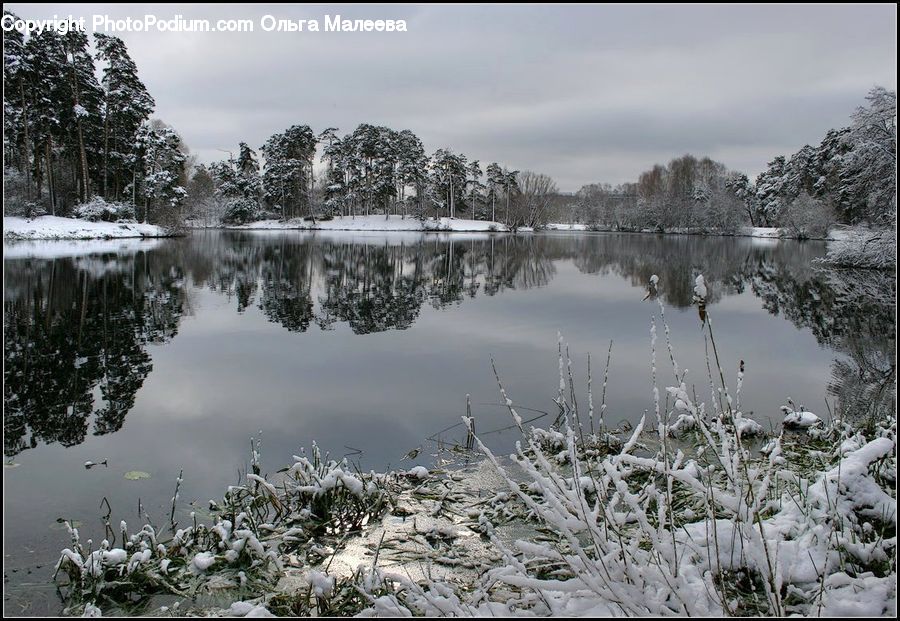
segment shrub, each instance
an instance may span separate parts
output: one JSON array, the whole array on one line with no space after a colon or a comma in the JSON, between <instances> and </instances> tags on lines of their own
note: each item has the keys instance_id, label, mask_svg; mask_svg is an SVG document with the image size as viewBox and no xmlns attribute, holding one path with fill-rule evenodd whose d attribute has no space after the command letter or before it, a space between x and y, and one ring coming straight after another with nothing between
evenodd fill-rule
<instances>
[{"instance_id":1,"label":"shrub","mask_svg":"<svg viewBox=\"0 0 900 621\"><path fill-rule=\"evenodd\" d=\"M237 198L230 201L226 206L225 214L222 219L225 224L244 224L258 219L260 212L259 206L257 202L246 198Z\"/></svg>"},{"instance_id":2,"label":"shrub","mask_svg":"<svg viewBox=\"0 0 900 621\"><path fill-rule=\"evenodd\" d=\"M129 221L134 220L135 216L135 210L133 205L128 203L110 202L105 201L102 197L95 196L87 202L75 206L73 210L73 217L93 222L102 221L108 222Z\"/></svg>"},{"instance_id":3,"label":"shrub","mask_svg":"<svg viewBox=\"0 0 900 621\"><path fill-rule=\"evenodd\" d=\"M804 192L788 204L782 216L785 227L795 236L799 239L820 239L825 237L830 226L834 223L835 219L833 212L824 202L814 199Z\"/></svg>"},{"instance_id":4,"label":"shrub","mask_svg":"<svg viewBox=\"0 0 900 621\"><path fill-rule=\"evenodd\" d=\"M896 268L896 261L897 241L895 232L889 229L879 230L870 230L861 228L845 232L840 240L829 242L828 253L820 262L837 267L846 268L877 269L889 270Z\"/></svg>"},{"instance_id":5,"label":"shrub","mask_svg":"<svg viewBox=\"0 0 900 621\"><path fill-rule=\"evenodd\" d=\"M4 215L29 218L37 217L48 213L46 205L42 202L30 199L31 193L25 175L12 168L5 168L3 178L3 199Z\"/></svg>"}]
</instances>

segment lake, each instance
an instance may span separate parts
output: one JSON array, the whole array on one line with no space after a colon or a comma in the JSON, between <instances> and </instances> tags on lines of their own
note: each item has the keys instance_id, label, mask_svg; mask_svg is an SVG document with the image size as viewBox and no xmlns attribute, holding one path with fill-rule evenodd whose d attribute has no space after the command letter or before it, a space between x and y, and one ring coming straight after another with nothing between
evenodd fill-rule
<instances>
[{"instance_id":1,"label":"lake","mask_svg":"<svg viewBox=\"0 0 900 621\"><path fill-rule=\"evenodd\" d=\"M745 414L776 428L787 397L824 417L831 411L859 417L870 407L896 407L889 387L895 372L894 275L824 270L813 263L825 253L825 243L714 237L574 233L507 235L199 231L177 239L11 244L4 245L4 485L5 613L32 615L59 612L62 606L50 579L59 550L69 544L60 517L79 521L82 538L103 539L103 514L137 527L146 511L159 524L167 519L178 473L184 471L178 513L203 515L208 503L238 481L249 461L251 437L261 439L263 472L272 473L313 442L335 457L346 456L365 470L434 466L442 445L466 442L460 420L469 397L478 432L492 449L509 452L515 439L492 369L492 359L506 389L525 419L551 424L559 385L558 334L567 342L580 404L587 403L587 359L590 354L595 404L599 407L607 355L612 345L604 414L609 425L634 424L652 407L650 318L660 314L656 301L644 299L651 274L657 274L677 360L701 399L710 400L705 344L696 306L691 305L694 277L702 272L709 287L708 309L726 376L732 386L741 360L746 368L740 403ZM673 382L660 322L656 359L661 388Z\"/></svg>"}]
</instances>

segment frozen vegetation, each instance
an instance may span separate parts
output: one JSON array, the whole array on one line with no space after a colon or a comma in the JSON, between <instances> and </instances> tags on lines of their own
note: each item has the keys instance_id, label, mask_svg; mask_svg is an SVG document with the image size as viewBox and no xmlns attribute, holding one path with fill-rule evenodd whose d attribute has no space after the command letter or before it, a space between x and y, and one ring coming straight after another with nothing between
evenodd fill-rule
<instances>
[{"instance_id":1,"label":"frozen vegetation","mask_svg":"<svg viewBox=\"0 0 900 621\"><path fill-rule=\"evenodd\" d=\"M217 502L210 500L208 520L195 515L187 526L174 524L178 479L169 523L132 528L108 524L98 545L70 526L71 543L60 555L57 578L65 587L70 613L147 612L156 594L178 599L156 613L225 616L313 615L410 616L531 616L582 615L615 616L893 616L896 612L896 410L861 421L837 410L825 420L786 400L784 426L769 433L741 411L744 364L732 366L716 346L714 319L705 309L711 286L701 274L694 277L694 301L708 354L706 374L693 378L678 364L660 294L666 283L654 275L649 279L651 384L648 410L634 429L610 429L605 399L610 358L601 384L589 374L586 387L576 387L567 347L560 338L556 422L545 428L530 427L522 418L495 369L500 394L521 437L513 456L497 456L478 438L473 419L462 417L469 431L466 445L451 448L468 466L368 474L322 455L316 447L273 475L261 473L258 440L253 446L250 471Z\"/></svg>"},{"instance_id":2,"label":"frozen vegetation","mask_svg":"<svg viewBox=\"0 0 900 621\"><path fill-rule=\"evenodd\" d=\"M896 268L896 258L897 246L896 227L892 229L879 229L857 228L845 231L834 241L829 244L828 253L822 262L836 267L847 268L874 269L890 270Z\"/></svg>"}]
</instances>

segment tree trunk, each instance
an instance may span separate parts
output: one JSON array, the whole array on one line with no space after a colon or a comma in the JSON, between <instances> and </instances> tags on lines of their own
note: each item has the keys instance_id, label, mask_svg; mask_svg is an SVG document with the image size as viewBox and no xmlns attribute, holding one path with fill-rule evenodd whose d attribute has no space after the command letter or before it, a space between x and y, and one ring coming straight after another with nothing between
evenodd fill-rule
<instances>
[{"instance_id":1,"label":"tree trunk","mask_svg":"<svg viewBox=\"0 0 900 621\"><path fill-rule=\"evenodd\" d=\"M52 138L49 138L45 144L45 153L47 169L48 189L48 193L51 204L51 215L56 215L56 196L53 177L51 153L52 151Z\"/></svg>"},{"instance_id":2,"label":"tree trunk","mask_svg":"<svg viewBox=\"0 0 900 621\"><path fill-rule=\"evenodd\" d=\"M108 192L108 165L109 143L109 107L108 96L107 99L107 104L104 116L104 154L102 180L102 194L106 199L110 198Z\"/></svg>"},{"instance_id":3,"label":"tree trunk","mask_svg":"<svg viewBox=\"0 0 900 621\"><path fill-rule=\"evenodd\" d=\"M20 78L20 94L23 108L22 119L24 134L23 155L24 164L26 176L26 196L27 200L31 200L31 169L29 161L30 145L29 135L28 112L27 102L25 97L24 84L24 80Z\"/></svg>"},{"instance_id":4,"label":"tree trunk","mask_svg":"<svg viewBox=\"0 0 900 621\"><path fill-rule=\"evenodd\" d=\"M82 200L87 201L90 197L90 187L86 151L84 144L83 131L83 125L81 119L81 115L77 113L77 124L79 143L79 150L82 173L82 191L81 196ZM75 63L75 55L73 51L72 56L72 82L74 102L75 108L80 107L76 68Z\"/></svg>"}]
</instances>

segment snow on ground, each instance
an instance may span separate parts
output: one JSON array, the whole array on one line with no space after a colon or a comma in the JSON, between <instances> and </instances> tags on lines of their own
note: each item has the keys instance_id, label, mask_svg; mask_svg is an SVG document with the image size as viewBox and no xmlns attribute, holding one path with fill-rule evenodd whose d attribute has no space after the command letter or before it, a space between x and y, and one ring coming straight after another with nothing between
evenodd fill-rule
<instances>
[{"instance_id":1,"label":"snow on ground","mask_svg":"<svg viewBox=\"0 0 900 621\"><path fill-rule=\"evenodd\" d=\"M96 239L162 237L169 235L165 229L155 225L134 223L106 222L97 222L52 216L43 216L32 219L13 217L3 217L4 240L50 240L73 239Z\"/></svg>"},{"instance_id":2,"label":"snow on ground","mask_svg":"<svg viewBox=\"0 0 900 621\"><path fill-rule=\"evenodd\" d=\"M587 231L589 226L585 224L571 223L548 223L546 226L546 230L557 231Z\"/></svg>"},{"instance_id":3,"label":"snow on ground","mask_svg":"<svg viewBox=\"0 0 900 621\"><path fill-rule=\"evenodd\" d=\"M336 217L330 220L320 220L310 221L302 219L294 219L286 221L274 220L263 220L246 224L226 227L232 229L248 230L265 229L270 230L275 229L279 230L292 229L360 231L396 231L481 232L506 231L506 226L498 222L450 218L430 219L422 221L412 217L372 215L352 217L348 216Z\"/></svg>"},{"instance_id":4,"label":"snow on ground","mask_svg":"<svg viewBox=\"0 0 900 621\"><path fill-rule=\"evenodd\" d=\"M790 232L785 229L776 227L756 227L748 226L742 228L732 235L738 236L772 240L785 239L790 239L794 237ZM615 232L611 228L602 226L596 227L578 223L549 223L545 226L545 230L554 231L594 231ZM651 234L686 234L709 235L719 235L714 232L705 232L700 230L680 227L667 230L662 233L655 229L644 229L639 232ZM836 228L829 231L826 240L842 240L848 238L848 233L840 228Z\"/></svg>"},{"instance_id":5,"label":"snow on ground","mask_svg":"<svg viewBox=\"0 0 900 621\"><path fill-rule=\"evenodd\" d=\"M124 238L120 239L88 240L46 240L5 242L3 248L3 259L50 259L66 257L78 257L97 254L133 254L140 251L146 251L158 247L162 242L158 239Z\"/></svg>"},{"instance_id":6,"label":"snow on ground","mask_svg":"<svg viewBox=\"0 0 900 621\"><path fill-rule=\"evenodd\" d=\"M742 235L751 237L762 238L780 238L784 236L782 229L775 227L745 227L742 232Z\"/></svg>"},{"instance_id":7,"label":"snow on ground","mask_svg":"<svg viewBox=\"0 0 900 621\"><path fill-rule=\"evenodd\" d=\"M371 216L341 216L328 220L319 220L311 221L300 218L284 221L274 219L257 221L241 225L226 226L225 228L244 230L301 230L395 232L506 232L510 229L500 222L451 218L429 219L422 221L410 216L405 217L397 216L369 215ZM785 229L774 227L744 227L733 235L762 239L775 240L793 237ZM594 227L581 223L548 223L543 228L548 231L577 232L587 232L592 230L614 232L610 228ZM690 229L672 229L665 234L713 234ZM829 232L827 239L841 239L845 235L839 228ZM199 223L188 224L192 228L211 228ZM530 232L534 230L529 227L519 227L518 232ZM658 230L646 229L640 232L658 234Z\"/></svg>"}]
</instances>

